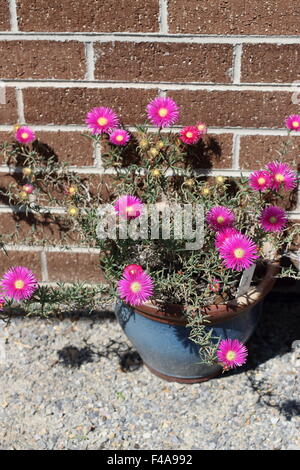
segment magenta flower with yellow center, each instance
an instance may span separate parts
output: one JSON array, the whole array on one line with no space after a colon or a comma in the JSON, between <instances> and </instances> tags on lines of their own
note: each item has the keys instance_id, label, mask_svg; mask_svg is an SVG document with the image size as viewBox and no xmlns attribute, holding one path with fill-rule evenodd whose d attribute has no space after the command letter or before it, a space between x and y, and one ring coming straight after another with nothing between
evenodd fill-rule
<instances>
[{"instance_id":1,"label":"magenta flower with yellow center","mask_svg":"<svg viewBox=\"0 0 300 470\"><path fill-rule=\"evenodd\" d=\"M297 176L296 172L291 169L288 164L276 161L275 161L268 164L267 167L271 175L271 189L277 191L282 188L287 191L291 191L296 187L297 183Z\"/></svg>"},{"instance_id":2,"label":"magenta flower with yellow center","mask_svg":"<svg viewBox=\"0 0 300 470\"><path fill-rule=\"evenodd\" d=\"M143 271L138 271L133 274L124 271L122 279L118 283L118 291L121 298L123 300L130 305L135 306L141 305L149 299L153 295L154 287L153 280L148 274Z\"/></svg>"},{"instance_id":3,"label":"magenta flower with yellow center","mask_svg":"<svg viewBox=\"0 0 300 470\"><path fill-rule=\"evenodd\" d=\"M206 217L206 221L210 226L213 229L217 231L223 230L225 228L230 227L234 224L235 220L235 216L231 210L226 207L222 206L215 206L207 213Z\"/></svg>"},{"instance_id":4,"label":"magenta flower with yellow center","mask_svg":"<svg viewBox=\"0 0 300 470\"><path fill-rule=\"evenodd\" d=\"M232 236L240 233L238 230L233 227L228 227L221 230L216 234L215 243L216 248L219 250L225 241Z\"/></svg>"},{"instance_id":5,"label":"magenta flower with yellow center","mask_svg":"<svg viewBox=\"0 0 300 470\"><path fill-rule=\"evenodd\" d=\"M251 239L243 234L239 233L231 236L231 237L224 241L222 245L219 250L220 255L226 268L238 271L244 270L250 268L258 257L257 252L257 247Z\"/></svg>"},{"instance_id":6,"label":"magenta flower with yellow center","mask_svg":"<svg viewBox=\"0 0 300 470\"><path fill-rule=\"evenodd\" d=\"M198 130L196 126L187 126L180 130L180 137L181 141L189 145L192 145L197 143L201 138L201 134L199 130Z\"/></svg>"},{"instance_id":7,"label":"magenta flower with yellow center","mask_svg":"<svg viewBox=\"0 0 300 470\"><path fill-rule=\"evenodd\" d=\"M216 279L213 279L211 283L210 282L209 287L210 291L214 292L215 293L219 292L221 284L220 280L215 278Z\"/></svg>"},{"instance_id":8,"label":"magenta flower with yellow center","mask_svg":"<svg viewBox=\"0 0 300 470\"><path fill-rule=\"evenodd\" d=\"M286 127L290 130L293 130L299 132L300 130L300 115L292 115L288 117L287 117L285 121L285 123Z\"/></svg>"},{"instance_id":9,"label":"magenta flower with yellow center","mask_svg":"<svg viewBox=\"0 0 300 470\"><path fill-rule=\"evenodd\" d=\"M252 173L249 178L249 184L252 189L256 191L264 191L270 188L271 184L271 177L269 172L265 170L260 170Z\"/></svg>"},{"instance_id":10,"label":"magenta flower with yellow center","mask_svg":"<svg viewBox=\"0 0 300 470\"><path fill-rule=\"evenodd\" d=\"M237 340L226 339L221 341L218 348L217 353L218 360L222 364L225 369L234 368L238 366L242 366L246 362L248 353L246 346L241 343Z\"/></svg>"},{"instance_id":11,"label":"magenta flower with yellow center","mask_svg":"<svg viewBox=\"0 0 300 470\"><path fill-rule=\"evenodd\" d=\"M1 292L0 294L0 311L4 311L3 310L4 307L6 302L5 297Z\"/></svg>"},{"instance_id":12,"label":"magenta flower with yellow center","mask_svg":"<svg viewBox=\"0 0 300 470\"><path fill-rule=\"evenodd\" d=\"M207 128L206 124L202 122L198 122L196 125L197 128L203 137L207 132Z\"/></svg>"},{"instance_id":13,"label":"magenta flower with yellow center","mask_svg":"<svg viewBox=\"0 0 300 470\"><path fill-rule=\"evenodd\" d=\"M35 291L38 287L37 280L34 274L27 267L18 266L8 270L4 275L1 281L1 287L3 291L4 295L12 299L21 300L30 298Z\"/></svg>"},{"instance_id":14,"label":"magenta flower with yellow center","mask_svg":"<svg viewBox=\"0 0 300 470\"><path fill-rule=\"evenodd\" d=\"M114 208L120 217L128 219L133 219L139 217L141 213L143 208L143 204L141 200L138 198L134 196L130 195L124 195L119 198L114 205Z\"/></svg>"},{"instance_id":15,"label":"magenta flower with yellow center","mask_svg":"<svg viewBox=\"0 0 300 470\"><path fill-rule=\"evenodd\" d=\"M34 189L34 187L30 184L25 184L22 188L22 190L28 194L32 194L32 193Z\"/></svg>"},{"instance_id":16,"label":"magenta flower with yellow center","mask_svg":"<svg viewBox=\"0 0 300 470\"><path fill-rule=\"evenodd\" d=\"M158 127L165 127L173 125L178 120L179 116L179 108L176 102L172 99L168 97L158 97L153 100L147 105L147 112L149 121L154 125Z\"/></svg>"},{"instance_id":17,"label":"magenta flower with yellow center","mask_svg":"<svg viewBox=\"0 0 300 470\"><path fill-rule=\"evenodd\" d=\"M124 268L123 274L128 274L135 275L135 274L143 272L143 268L139 265L136 264L132 264L127 266Z\"/></svg>"},{"instance_id":18,"label":"magenta flower with yellow center","mask_svg":"<svg viewBox=\"0 0 300 470\"><path fill-rule=\"evenodd\" d=\"M118 146L125 146L128 142L130 140L130 136L128 132L126 130L122 129L116 129L110 133L109 138L110 143L111 143Z\"/></svg>"},{"instance_id":19,"label":"magenta flower with yellow center","mask_svg":"<svg viewBox=\"0 0 300 470\"><path fill-rule=\"evenodd\" d=\"M288 218L285 210L280 207L276 206L270 206L265 208L262 213L260 217L260 223L263 228L266 232L279 232L283 230L287 224Z\"/></svg>"},{"instance_id":20,"label":"magenta flower with yellow center","mask_svg":"<svg viewBox=\"0 0 300 470\"><path fill-rule=\"evenodd\" d=\"M21 126L16 130L15 137L18 142L22 144L28 144L34 141L36 137L34 131L28 127L26 126Z\"/></svg>"},{"instance_id":21,"label":"magenta flower with yellow center","mask_svg":"<svg viewBox=\"0 0 300 470\"><path fill-rule=\"evenodd\" d=\"M107 133L119 125L119 120L115 112L111 108L103 107L95 107L91 111L87 113L86 119L86 123L89 129L91 130L92 134L96 134Z\"/></svg>"}]
</instances>

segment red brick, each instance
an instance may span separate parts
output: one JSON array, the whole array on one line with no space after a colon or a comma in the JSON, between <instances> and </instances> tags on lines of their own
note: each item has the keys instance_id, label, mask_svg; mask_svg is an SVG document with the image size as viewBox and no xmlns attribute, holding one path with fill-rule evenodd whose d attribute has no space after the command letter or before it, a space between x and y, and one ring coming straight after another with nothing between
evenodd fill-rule
<instances>
[{"instance_id":1,"label":"red brick","mask_svg":"<svg viewBox=\"0 0 300 470\"><path fill-rule=\"evenodd\" d=\"M232 168L232 149L233 147L232 134L224 134L220 135L208 134L196 145L187 147L187 155L186 160L192 165L193 169L197 170Z\"/></svg>"},{"instance_id":2,"label":"red brick","mask_svg":"<svg viewBox=\"0 0 300 470\"><path fill-rule=\"evenodd\" d=\"M43 145L38 147L42 153L44 147L46 152L54 153L60 162L66 162L71 165L80 166L93 166L93 144L92 140L77 132L52 132L38 131L36 134L38 141Z\"/></svg>"},{"instance_id":3,"label":"red brick","mask_svg":"<svg viewBox=\"0 0 300 470\"><path fill-rule=\"evenodd\" d=\"M7 256L2 249L0 252L0 276L2 277L5 272L10 268L16 266L24 266L29 268L37 277L38 281L42 280L41 268L40 263L40 253L36 252L27 251L7 250Z\"/></svg>"},{"instance_id":4,"label":"red brick","mask_svg":"<svg viewBox=\"0 0 300 470\"><path fill-rule=\"evenodd\" d=\"M0 5L0 30L3 31L9 31L10 29L10 18L9 9L8 0L1 0Z\"/></svg>"},{"instance_id":5,"label":"red brick","mask_svg":"<svg viewBox=\"0 0 300 470\"><path fill-rule=\"evenodd\" d=\"M138 122L144 123L146 115L146 106L149 100L157 95L157 90L123 89L96 89L74 88L28 88L23 91L24 96L26 121L32 124L75 124L84 125L87 112L92 108L96 106L103 106L112 107L120 116L126 124Z\"/></svg>"},{"instance_id":6,"label":"red brick","mask_svg":"<svg viewBox=\"0 0 300 470\"><path fill-rule=\"evenodd\" d=\"M20 213L4 213L0 214L1 232L5 243L9 243L31 245L40 245L44 244L50 246L55 246L80 245L80 238L77 232L71 232L68 230L63 217L54 216L31 214Z\"/></svg>"},{"instance_id":7,"label":"red brick","mask_svg":"<svg viewBox=\"0 0 300 470\"><path fill-rule=\"evenodd\" d=\"M60 252L62 253L47 252L47 262L49 277L49 281L73 282L82 281L100 283L98 282L103 282L104 279L99 266L99 254L83 253L70 253Z\"/></svg>"},{"instance_id":8,"label":"red brick","mask_svg":"<svg viewBox=\"0 0 300 470\"><path fill-rule=\"evenodd\" d=\"M251 170L260 169L269 162L278 159L280 156L277 151L285 148L284 144L288 141L288 137L274 136L242 136L240 142L240 168L246 170ZM290 151L284 155L284 161L292 166L295 170L298 164L300 170L299 158L300 148L300 137L296 136L291 138L292 145L288 147Z\"/></svg>"},{"instance_id":9,"label":"red brick","mask_svg":"<svg viewBox=\"0 0 300 470\"><path fill-rule=\"evenodd\" d=\"M5 92L5 103L1 105L1 99L0 102L0 123L3 124L15 124L17 121L18 117L17 113L16 94L15 89L10 87L6 87ZM2 93L0 88L0 98L2 98Z\"/></svg>"},{"instance_id":10,"label":"red brick","mask_svg":"<svg viewBox=\"0 0 300 470\"><path fill-rule=\"evenodd\" d=\"M248 44L243 46L242 67L242 81L250 83L254 82L277 83L290 83L298 79L300 72L300 67L299 63L300 59L300 45L296 44L292 45L258 44L253 45Z\"/></svg>"},{"instance_id":11,"label":"red brick","mask_svg":"<svg viewBox=\"0 0 300 470\"><path fill-rule=\"evenodd\" d=\"M292 93L276 91L272 92L246 91L184 91L169 91L168 95L175 99L181 107L181 115L180 122L183 124L192 124L200 120L206 122L208 126L229 127L247 127L258 128L262 127L273 128L284 128L284 120L287 115L299 112L299 106L291 103Z\"/></svg>"},{"instance_id":12,"label":"red brick","mask_svg":"<svg viewBox=\"0 0 300 470\"><path fill-rule=\"evenodd\" d=\"M294 2L290 3L279 0L267 0L263 1L259 0L189 0L183 4L182 0L173 0L168 2L169 22L169 29L171 33L180 33L189 34L193 33L206 34L224 34L241 35L245 34L256 35L284 35L288 34L293 35L300 35L300 8L298 4Z\"/></svg>"},{"instance_id":13,"label":"red brick","mask_svg":"<svg viewBox=\"0 0 300 470\"><path fill-rule=\"evenodd\" d=\"M119 32L123 31L134 32L153 32L158 31L159 27L158 21L159 9L159 0L137 0L129 2L126 0L112 0L108 3L98 0L51 0L17 0L19 27L21 31L58 31L62 32L67 31L90 32Z\"/></svg>"},{"instance_id":14,"label":"red brick","mask_svg":"<svg viewBox=\"0 0 300 470\"><path fill-rule=\"evenodd\" d=\"M276 136L242 136L240 143L240 166L241 170L254 170L262 168L268 163L277 159L281 156L278 151L285 149L284 143L288 140L286 137ZM289 152L282 156L283 160L296 170L300 171L299 155L300 145L300 137L292 137L292 144L289 148ZM296 209L297 205L297 189L291 192L283 192L280 201L280 205L285 207L289 211Z\"/></svg>"},{"instance_id":15,"label":"red brick","mask_svg":"<svg viewBox=\"0 0 300 470\"><path fill-rule=\"evenodd\" d=\"M36 135L37 141L33 145L35 149L46 156L55 155L58 159L59 162L65 162L73 166L93 166L93 144L92 140L78 132L66 132L58 131L54 132L36 131ZM6 142L14 142L14 132L0 132L0 144ZM0 155L0 164L4 164L4 154L3 151Z\"/></svg>"},{"instance_id":16,"label":"red brick","mask_svg":"<svg viewBox=\"0 0 300 470\"><path fill-rule=\"evenodd\" d=\"M85 44L74 41L59 42L53 41L4 41L0 43L1 66L0 67L0 76L4 79L84 79L86 71L84 45Z\"/></svg>"},{"instance_id":17,"label":"red brick","mask_svg":"<svg viewBox=\"0 0 300 470\"><path fill-rule=\"evenodd\" d=\"M226 83L231 82L232 62L232 45L163 43L141 43L111 42L109 43L99 43L95 45L96 66L95 71L95 78L101 80L122 80L138 82L146 81L157 82L213 82Z\"/></svg>"}]
</instances>

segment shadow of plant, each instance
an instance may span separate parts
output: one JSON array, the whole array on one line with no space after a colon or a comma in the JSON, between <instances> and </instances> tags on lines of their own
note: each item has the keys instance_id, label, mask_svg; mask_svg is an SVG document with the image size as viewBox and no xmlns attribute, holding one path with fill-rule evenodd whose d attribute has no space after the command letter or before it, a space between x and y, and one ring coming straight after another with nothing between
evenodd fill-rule
<instances>
[{"instance_id":1,"label":"shadow of plant","mask_svg":"<svg viewBox=\"0 0 300 470\"><path fill-rule=\"evenodd\" d=\"M120 369L123 372L132 372L140 368L143 363L139 354L124 342L111 339L100 349L96 349L91 345L86 342L86 346L82 348L70 345L65 347L57 352L58 356L58 362L65 367L79 368L84 364L94 362L95 359L105 358L110 360L116 357L118 358Z\"/></svg>"},{"instance_id":2,"label":"shadow of plant","mask_svg":"<svg viewBox=\"0 0 300 470\"><path fill-rule=\"evenodd\" d=\"M254 373L248 374L248 379L254 392L258 395L258 399L257 403L276 409L287 421L291 421L292 417L300 416L300 401L293 399L282 401L281 402L277 395L273 391L272 387L263 380L256 381Z\"/></svg>"}]
</instances>

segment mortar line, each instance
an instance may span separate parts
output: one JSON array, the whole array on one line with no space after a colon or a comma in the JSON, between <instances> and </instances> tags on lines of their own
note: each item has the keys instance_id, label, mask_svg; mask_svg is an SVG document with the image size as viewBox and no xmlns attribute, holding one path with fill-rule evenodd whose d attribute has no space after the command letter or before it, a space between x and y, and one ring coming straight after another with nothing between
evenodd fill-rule
<instances>
[{"instance_id":1,"label":"mortar line","mask_svg":"<svg viewBox=\"0 0 300 470\"><path fill-rule=\"evenodd\" d=\"M223 134L235 134L243 136L249 136L253 135L262 136L280 136L287 137L287 130L283 128L274 129L270 128L225 127L213 127L209 127L209 133L218 135ZM37 125L29 125L35 132L78 132L82 133L87 131L87 127L80 125L57 125L53 124ZM181 126L172 126L172 128L162 129L162 132L168 132L177 133L181 128ZM12 128L12 125L0 125L0 132L11 132ZM157 128L150 126L146 126L150 133L157 131ZM136 128L133 126L126 126L126 129L131 132L135 132ZM294 137L300 137L299 133L293 132L290 134Z\"/></svg>"},{"instance_id":2,"label":"mortar line","mask_svg":"<svg viewBox=\"0 0 300 470\"><path fill-rule=\"evenodd\" d=\"M89 42L85 44L85 48L86 68L86 80L93 81L94 79L95 62L94 51L94 47L92 42Z\"/></svg>"},{"instance_id":3,"label":"mortar line","mask_svg":"<svg viewBox=\"0 0 300 470\"><path fill-rule=\"evenodd\" d=\"M18 86L16 89L16 97L17 109L18 119L18 123L25 123L24 107L23 92Z\"/></svg>"},{"instance_id":4,"label":"mortar line","mask_svg":"<svg viewBox=\"0 0 300 470\"><path fill-rule=\"evenodd\" d=\"M255 169L245 169L235 168L226 168L210 169L201 168L195 169L191 172L196 176L218 176L220 175L230 177L234 177L249 176ZM70 167L70 170L77 174L88 175L118 175L119 173L124 174L128 174L128 169L125 168L117 172L114 168L110 168L82 167ZM22 167L16 167L10 168L6 166L0 166L0 174L10 172L19 173L22 171ZM45 211L51 211L58 214L65 214L65 209L61 207L44 206ZM179 168L176 174L185 176L185 172ZM169 170L166 172L166 176L173 176L174 174L173 170ZM140 169L140 174L146 174L143 168ZM2 207L10 207L8 206L0 206L0 212ZM15 206L11 206L12 208Z\"/></svg>"},{"instance_id":5,"label":"mortar line","mask_svg":"<svg viewBox=\"0 0 300 470\"><path fill-rule=\"evenodd\" d=\"M94 148L94 165L99 172L100 175L103 170L102 157L102 153L101 144L99 143L95 143Z\"/></svg>"},{"instance_id":6,"label":"mortar line","mask_svg":"<svg viewBox=\"0 0 300 470\"><path fill-rule=\"evenodd\" d=\"M10 19L11 32L14 33L18 32L18 22L17 11L16 0L9 0L8 3L9 3Z\"/></svg>"},{"instance_id":7,"label":"mortar line","mask_svg":"<svg viewBox=\"0 0 300 470\"><path fill-rule=\"evenodd\" d=\"M54 253L58 252L67 253L85 253L98 254L100 249L95 248L75 246L69 245L56 246L32 245L28 245L18 244L20 245L12 244L5 244L5 246L8 250L15 251L22 251L37 252L46 256L46 253ZM48 277L48 271L47 274ZM45 275L46 277L46 272Z\"/></svg>"},{"instance_id":8,"label":"mortar line","mask_svg":"<svg viewBox=\"0 0 300 470\"><path fill-rule=\"evenodd\" d=\"M69 249L69 244L66 249L60 251L69 252L78 252L77 249L84 250L83 252L89 252L98 253L99 251L98 249L94 248L77 247L73 247ZM18 211L14 208L9 206L0 206L0 214L8 214L17 213L23 211ZM27 251L41 251L43 248L47 251L56 251L59 247L45 247L43 246L41 247L37 246L29 246ZM286 212L291 220L300 220L300 208L296 208L295 210ZM222 171L216 174L222 176L232 176ZM251 172L247 170L242 172L244 176L249 176ZM49 213L57 213L56 208L50 208ZM212 173L206 173L202 176L212 176ZM7 246L12 246L19 247L23 245L4 245ZM21 251L26 251L23 247ZM63 209L60 213L65 212ZM234 176L240 176L239 174ZM95 251L89 251L93 249ZM28 212L31 213L30 209Z\"/></svg>"},{"instance_id":9,"label":"mortar line","mask_svg":"<svg viewBox=\"0 0 300 470\"><path fill-rule=\"evenodd\" d=\"M300 36L292 35L219 35L192 34L148 33L141 32L137 33L125 32L108 33L102 32L97 33L65 32L27 32L11 31L9 32L0 32L0 40L49 40L64 41L97 42L109 42L113 41L136 42L172 42L208 44L230 44L234 45L241 44L259 44L263 43L272 44L300 44Z\"/></svg>"},{"instance_id":10,"label":"mortar line","mask_svg":"<svg viewBox=\"0 0 300 470\"><path fill-rule=\"evenodd\" d=\"M168 34L168 4L167 0L159 0L159 21L160 33L163 34Z\"/></svg>"},{"instance_id":11,"label":"mortar line","mask_svg":"<svg viewBox=\"0 0 300 470\"><path fill-rule=\"evenodd\" d=\"M242 48L242 44L238 44L234 46L233 57L233 83L236 84L240 84L241 82L241 72L242 56L242 52L243 52Z\"/></svg>"},{"instance_id":12,"label":"mortar line","mask_svg":"<svg viewBox=\"0 0 300 470\"><path fill-rule=\"evenodd\" d=\"M40 251L40 261L41 267L42 281L44 282L48 282L49 280L48 272L47 259L46 254L44 250Z\"/></svg>"},{"instance_id":13,"label":"mortar line","mask_svg":"<svg viewBox=\"0 0 300 470\"><path fill-rule=\"evenodd\" d=\"M72 80L68 81L64 80L41 80L29 79L19 80L3 79L2 81L6 86L17 87L21 89L33 88L68 88L105 89L130 89L157 90L162 87L165 90L170 90L205 91L245 91L276 92L285 91L290 93L295 92L299 92L300 87L299 84L291 83L226 83L200 82L153 82L149 81L139 82L117 81L85 80Z\"/></svg>"},{"instance_id":14,"label":"mortar line","mask_svg":"<svg viewBox=\"0 0 300 470\"><path fill-rule=\"evenodd\" d=\"M240 147L240 135L238 134L234 134L233 139L232 161L232 169L235 170L239 170L239 165Z\"/></svg>"}]
</instances>

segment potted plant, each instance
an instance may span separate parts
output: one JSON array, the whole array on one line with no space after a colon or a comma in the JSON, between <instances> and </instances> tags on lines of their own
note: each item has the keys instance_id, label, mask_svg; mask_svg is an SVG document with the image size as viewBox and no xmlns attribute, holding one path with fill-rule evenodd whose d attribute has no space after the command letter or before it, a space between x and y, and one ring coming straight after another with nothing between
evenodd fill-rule
<instances>
[{"instance_id":1,"label":"potted plant","mask_svg":"<svg viewBox=\"0 0 300 470\"><path fill-rule=\"evenodd\" d=\"M216 142L208 135L206 125L201 122L182 128L178 133L171 127L178 120L179 108L172 99L158 97L147 105L148 124L136 127L134 133L126 130L113 110L105 107L94 108L87 115L86 122L90 132L86 137L94 139L96 145L101 145L105 175L96 192L91 190L89 181L83 181L66 167L49 158L45 161L35 145L22 140L22 130L18 129L17 146L5 149L9 163L21 165L25 179L20 196L20 184L9 188L5 194L10 201L17 199L26 208L40 213L44 211L44 200L47 195L53 204L66 205L66 214L62 216L70 232L77 231L88 244L99 248L101 267L107 280L109 296L118 296L116 314L123 329L151 371L165 379L183 382L199 382L220 374L223 370L241 365L245 362L247 354L245 343L253 332L259 319L263 299L272 287L276 276L291 275L291 268L279 272L280 257L289 249L300 228L289 222L283 203L286 194L295 191L298 176L284 161L287 145L281 151L281 159L271 162L263 169L239 178L205 177L199 169L205 159L207 164ZM300 122L300 116L292 116L286 122L287 128L297 130L295 123ZM22 129L27 136L31 131ZM156 130L149 128L149 122Z\"/></svg>"}]
</instances>

